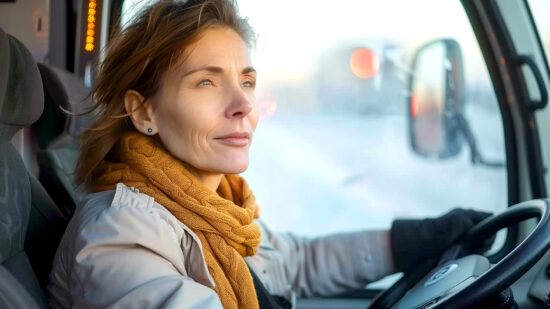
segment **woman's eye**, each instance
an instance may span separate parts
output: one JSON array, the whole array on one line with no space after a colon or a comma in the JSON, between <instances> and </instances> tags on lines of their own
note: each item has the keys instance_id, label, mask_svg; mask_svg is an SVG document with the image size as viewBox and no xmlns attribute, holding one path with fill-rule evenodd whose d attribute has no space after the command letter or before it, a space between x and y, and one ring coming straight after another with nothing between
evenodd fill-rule
<instances>
[{"instance_id":1,"label":"woman's eye","mask_svg":"<svg viewBox=\"0 0 550 309\"><path fill-rule=\"evenodd\" d=\"M252 87L252 89L255 85L255 83L251 81L247 81L243 83L243 86L246 87Z\"/></svg>"},{"instance_id":2,"label":"woman's eye","mask_svg":"<svg viewBox=\"0 0 550 309\"><path fill-rule=\"evenodd\" d=\"M199 82L198 86L211 86L212 84L213 83L209 80L203 80Z\"/></svg>"}]
</instances>

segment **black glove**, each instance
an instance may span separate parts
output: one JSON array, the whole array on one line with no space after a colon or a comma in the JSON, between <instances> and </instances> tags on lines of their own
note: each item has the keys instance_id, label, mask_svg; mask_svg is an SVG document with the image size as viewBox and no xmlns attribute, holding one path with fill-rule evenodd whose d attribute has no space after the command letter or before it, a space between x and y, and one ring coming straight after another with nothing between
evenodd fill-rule
<instances>
[{"instance_id":1,"label":"black glove","mask_svg":"<svg viewBox=\"0 0 550 309\"><path fill-rule=\"evenodd\" d=\"M399 219L394 221L391 228L391 244L394 263L398 271L407 272L418 263L425 259L439 257L448 247L462 239L466 232L479 222L491 215L490 213L457 208L438 218L415 219ZM490 247L492 240L483 244Z\"/></svg>"}]
</instances>

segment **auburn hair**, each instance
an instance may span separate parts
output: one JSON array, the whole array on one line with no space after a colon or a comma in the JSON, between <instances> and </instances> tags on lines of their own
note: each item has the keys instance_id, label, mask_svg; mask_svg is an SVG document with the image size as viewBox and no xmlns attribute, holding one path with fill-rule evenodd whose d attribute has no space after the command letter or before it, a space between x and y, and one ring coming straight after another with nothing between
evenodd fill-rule
<instances>
[{"instance_id":1,"label":"auburn hair","mask_svg":"<svg viewBox=\"0 0 550 309\"><path fill-rule=\"evenodd\" d=\"M94 103L89 113L95 112L95 118L90 127L81 134L79 139L81 151L76 164L75 180L78 185L84 184L88 189L93 189L94 174L101 169L102 164L115 145L124 134L135 129L129 117L133 111L125 111L124 94L129 90L135 90L144 97L144 101L140 107L159 90L164 74L185 59L186 47L200 38L202 32L212 27L227 27L237 32L249 47L254 43L255 36L247 20L239 16L237 6L233 0L190 0L188 1L160 1L145 8L120 30L115 30L106 48L105 57L99 66L97 78L91 92L91 96Z\"/></svg>"}]
</instances>

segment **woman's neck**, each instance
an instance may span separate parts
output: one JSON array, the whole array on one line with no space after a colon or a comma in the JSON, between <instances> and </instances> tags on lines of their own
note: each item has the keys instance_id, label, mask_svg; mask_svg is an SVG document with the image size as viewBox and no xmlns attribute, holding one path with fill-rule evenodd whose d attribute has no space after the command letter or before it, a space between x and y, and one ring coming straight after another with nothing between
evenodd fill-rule
<instances>
[{"instance_id":1,"label":"woman's neck","mask_svg":"<svg viewBox=\"0 0 550 309\"><path fill-rule=\"evenodd\" d=\"M196 177L199 182L200 182L208 188L215 193L219 187L223 174L219 173L212 172L200 170L184 162L184 165L188 171Z\"/></svg>"},{"instance_id":2,"label":"woman's neck","mask_svg":"<svg viewBox=\"0 0 550 309\"><path fill-rule=\"evenodd\" d=\"M220 184L223 174L208 174L198 175L194 174L197 179L208 188L213 192L216 193L217 190Z\"/></svg>"}]
</instances>

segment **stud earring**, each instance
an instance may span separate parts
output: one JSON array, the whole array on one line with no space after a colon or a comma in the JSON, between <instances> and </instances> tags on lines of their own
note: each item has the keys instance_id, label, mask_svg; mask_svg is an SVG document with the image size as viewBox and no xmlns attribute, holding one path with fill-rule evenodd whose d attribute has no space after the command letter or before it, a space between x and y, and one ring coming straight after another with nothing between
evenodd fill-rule
<instances>
[{"instance_id":1,"label":"stud earring","mask_svg":"<svg viewBox=\"0 0 550 309\"><path fill-rule=\"evenodd\" d=\"M147 131L150 135L153 131L152 128L148 128Z\"/></svg>"}]
</instances>

